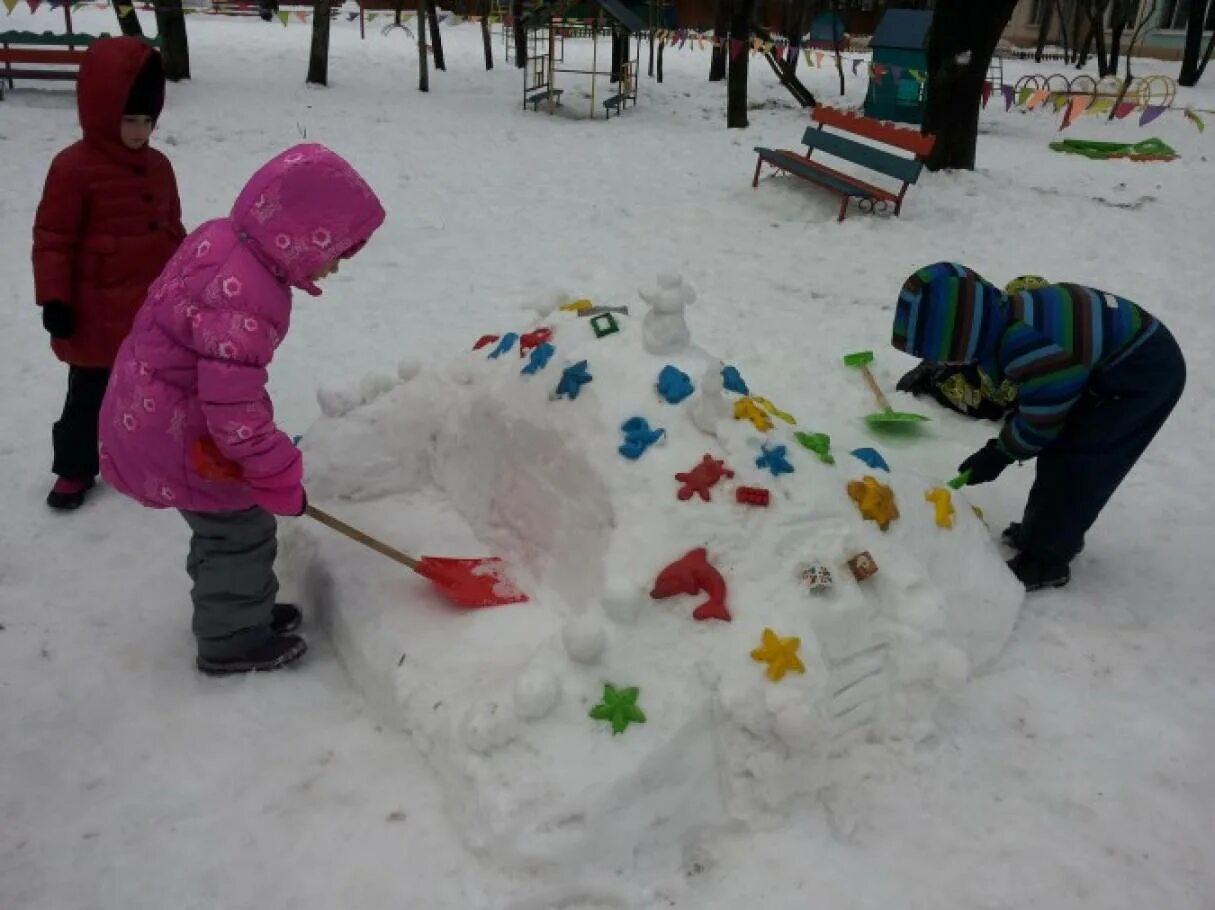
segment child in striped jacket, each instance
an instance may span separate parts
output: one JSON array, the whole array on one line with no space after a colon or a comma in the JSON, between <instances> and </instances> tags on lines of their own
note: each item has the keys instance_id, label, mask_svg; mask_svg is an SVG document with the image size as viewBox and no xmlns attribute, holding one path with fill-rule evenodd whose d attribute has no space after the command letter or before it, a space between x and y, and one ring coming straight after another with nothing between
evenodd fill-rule
<instances>
[{"instance_id":1,"label":"child in striped jacket","mask_svg":"<svg viewBox=\"0 0 1215 910\"><path fill-rule=\"evenodd\" d=\"M1161 322L1132 301L1081 285L1059 284L1007 294L961 264L939 263L920 269L906 280L896 306L892 345L930 363L975 365L996 383L1006 380L1016 388L1017 401L1000 434L959 466L973 485L993 481L1013 462L1037 458L1036 476L1022 519L1005 530L1003 540L1019 552L1008 565L1029 590L1065 585L1070 579L1069 563L1082 550L1085 533L1168 417L1182 394L1186 373L1184 358L1173 336Z\"/></svg>"}]
</instances>

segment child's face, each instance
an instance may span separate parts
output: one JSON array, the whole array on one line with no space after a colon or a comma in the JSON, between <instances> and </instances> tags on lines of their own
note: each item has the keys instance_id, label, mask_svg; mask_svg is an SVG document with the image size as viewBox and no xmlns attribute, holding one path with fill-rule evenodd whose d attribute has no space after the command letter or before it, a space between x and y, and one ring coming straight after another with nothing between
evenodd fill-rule
<instances>
[{"instance_id":1,"label":"child's face","mask_svg":"<svg viewBox=\"0 0 1215 910\"><path fill-rule=\"evenodd\" d=\"M147 144L153 131L155 124L151 117L144 115L124 115L121 124L121 140L124 146L132 150L138 150Z\"/></svg>"}]
</instances>

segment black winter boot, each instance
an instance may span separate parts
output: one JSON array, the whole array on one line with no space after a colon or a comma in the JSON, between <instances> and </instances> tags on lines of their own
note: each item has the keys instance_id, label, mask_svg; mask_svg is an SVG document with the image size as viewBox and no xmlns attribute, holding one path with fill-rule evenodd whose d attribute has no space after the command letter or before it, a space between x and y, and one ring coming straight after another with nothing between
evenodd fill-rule
<instances>
[{"instance_id":1,"label":"black winter boot","mask_svg":"<svg viewBox=\"0 0 1215 910\"><path fill-rule=\"evenodd\" d=\"M1070 582L1070 571L1067 563L1049 563L1037 561L1023 552L1008 561L1007 565L1029 592L1050 588L1061 588Z\"/></svg>"},{"instance_id":2,"label":"black winter boot","mask_svg":"<svg viewBox=\"0 0 1215 910\"><path fill-rule=\"evenodd\" d=\"M1019 552L1023 549L1022 530L1022 525L1018 522L1013 522L1004 530L1001 536L1001 542L1005 545Z\"/></svg>"},{"instance_id":3,"label":"black winter boot","mask_svg":"<svg viewBox=\"0 0 1215 910\"><path fill-rule=\"evenodd\" d=\"M95 480L77 481L62 477L58 477L47 497L47 505L57 511L73 511L79 508L83 504L88 493L95 485Z\"/></svg>"},{"instance_id":4,"label":"black winter boot","mask_svg":"<svg viewBox=\"0 0 1215 910\"><path fill-rule=\"evenodd\" d=\"M242 655L224 659L206 658L200 655L197 659L198 669L209 675L219 675L276 670L286 666L301 657L307 650L306 641L300 637L292 635L272 637L264 644Z\"/></svg>"},{"instance_id":5,"label":"black winter boot","mask_svg":"<svg viewBox=\"0 0 1215 910\"><path fill-rule=\"evenodd\" d=\"M272 611L271 630L276 635L282 635L294 631L302 623L302 614L298 608L290 604L275 604Z\"/></svg>"}]
</instances>

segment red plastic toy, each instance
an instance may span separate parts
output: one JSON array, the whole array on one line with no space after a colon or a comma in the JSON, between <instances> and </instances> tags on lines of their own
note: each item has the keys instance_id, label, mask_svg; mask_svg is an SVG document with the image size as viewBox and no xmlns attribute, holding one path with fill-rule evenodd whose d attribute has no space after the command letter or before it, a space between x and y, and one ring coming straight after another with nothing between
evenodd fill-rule
<instances>
[{"instance_id":1,"label":"red plastic toy","mask_svg":"<svg viewBox=\"0 0 1215 910\"><path fill-rule=\"evenodd\" d=\"M692 550L676 561L665 567L659 574L650 595L654 599L663 599L682 594L693 595L703 592L708 595L708 599L693 611L693 619L700 621L711 619L731 621L732 617L725 603L727 590L724 578L716 568L709 563L706 549L702 547Z\"/></svg>"},{"instance_id":2,"label":"red plastic toy","mask_svg":"<svg viewBox=\"0 0 1215 910\"><path fill-rule=\"evenodd\" d=\"M473 350L476 351L494 342L498 341L500 337L499 335L488 334L480 337L474 345Z\"/></svg>"},{"instance_id":3,"label":"red plastic toy","mask_svg":"<svg viewBox=\"0 0 1215 910\"><path fill-rule=\"evenodd\" d=\"M770 502L770 491L764 488L745 486L741 486L736 489L736 501L741 504L765 507L769 506Z\"/></svg>"},{"instance_id":4,"label":"red plastic toy","mask_svg":"<svg viewBox=\"0 0 1215 910\"><path fill-rule=\"evenodd\" d=\"M676 474L675 479L683 484L677 495L679 500L686 501L696 494L704 501L711 501L710 489L723 477L734 478L734 471L725 467L724 461L712 458L709 454L705 454L701 462L690 471Z\"/></svg>"},{"instance_id":5,"label":"red plastic toy","mask_svg":"<svg viewBox=\"0 0 1215 910\"><path fill-rule=\"evenodd\" d=\"M542 344L547 342L551 339L553 332L552 328L542 326L531 332L525 333L520 336L519 343L519 352L521 358L527 356L530 351Z\"/></svg>"}]
</instances>

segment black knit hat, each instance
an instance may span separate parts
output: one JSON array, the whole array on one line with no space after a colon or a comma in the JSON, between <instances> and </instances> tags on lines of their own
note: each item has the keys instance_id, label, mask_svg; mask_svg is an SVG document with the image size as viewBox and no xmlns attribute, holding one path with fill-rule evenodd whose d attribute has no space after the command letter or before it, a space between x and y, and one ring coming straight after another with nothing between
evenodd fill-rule
<instances>
[{"instance_id":1,"label":"black knit hat","mask_svg":"<svg viewBox=\"0 0 1215 910\"><path fill-rule=\"evenodd\" d=\"M158 51L152 52L132 83L124 109L124 115L128 116L143 115L157 121L163 107L165 88L165 80L162 60Z\"/></svg>"}]
</instances>

